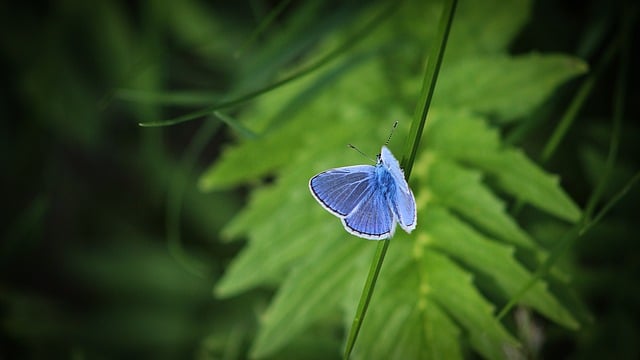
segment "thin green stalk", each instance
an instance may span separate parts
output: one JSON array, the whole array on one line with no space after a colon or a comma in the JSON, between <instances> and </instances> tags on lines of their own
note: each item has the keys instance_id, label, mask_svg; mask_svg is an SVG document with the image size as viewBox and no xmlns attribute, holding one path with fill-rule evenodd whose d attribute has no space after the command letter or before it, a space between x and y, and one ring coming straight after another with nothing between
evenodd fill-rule
<instances>
[{"instance_id":1,"label":"thin green stalk","mask_svg":"<svg viewBox=\"0 0 640 360\"><path fill-rule=\"evenodd\" d=\"M563 115L560 121L554 130L550 138L543 149L540 158L541 163L546 163L555 152L578 116L580 110L583 106L588 98L596 82L599 78L603 71L608 66L618 49L618 41L615 41L609 46L601 60L591 76L589 76L581 86L578 92Z\"/></svg>"},{"instance_id":2,"label":"thin green stalk","mask_svg":"<svg viewBox=\"0 0 640 360\"><path fill-rule=\"evenodd\" d=\"M168 105L175 106L183 106L187 107L192 106L198 106L208 104L210 104L212 98L219 96L221 95L217 92L205 91L184 91L158 92L146 90L134 89L119 89L115 91L114 96L122 100L140 103Z\"/></svg>"},{"instance_id":3,"label":"thin green stalk","mask_svg":"<svg viewBox=\"0 0 640 360\"><path fill-rule=\"evenodd\" d=\"M234 118L219 111L214 111L214 116L220 120L234 130L240 135L246 139L255 139L259 136L255 132L244 126L238 121Z\"/></svg>"},{"instance_id":4,"label":"thin green stalk","mask_svg":"<svg viewBox=\"0 0 640 360\"><path fill-rule=\"evenodd\" d=\"M157 104L187 106L197 106L210 104L212 98L219 96L219 93L204 91L155 92L133 89L118 89L101 101L102 107L106 107L113 97L117 97L123 100ZM233 56L237 58L241 56L248 48L254 44L259 36L268 28L278 15L280 15L292 0L283 0L260 22L258 26L251 35L239 48Z\"/></svg>"},{"instance_id":5,"label":"thin green stalk","mask_svg":"<svg viewBox=\"0 0 640 360\"><path fill-rule=\"evenodd\" d=\"M347 340L347 345L345 351L344 358L347 359L349 358L358 336L359 332L370 302L381 267L389 245L389 240L386 239L379 242L373 259L371 265L360 300Z\"/></svg>"},{"instance_id":6,"label":"thin green stalk","mask_svg":"<svg viewBox=\"0 0 640 360\"><path fill-rule=\"evenodd\" d=\"M590 219L596 206L599 202L613 169L617 155L622 128L622 120L624 115L624 111L629 64L628 60L629 54L629 34L634 15L633 13L625 17L621 26L620 39L621 46L619 59L620 63L618 69L615 89L613 95L613 122L612 135L610 139L610 145L604 170L592 195L587 204L584 217Z\"/></svg>"},{"instance_id":7,"label":"thin green stalk","mask_svg":"<svg viewBox=\"0 0 640 360\"><path fill-rule=\"evenodd\" d=\"M440 22L438 36L430 54L430 58L427 64L420 97L421 100L417 104L408 137L409 141L407 141L401 164L404 170L405 178L409 179L426 122L428 112L434 92L437 79L444 54L457 3L457 0L448 0L445 4Z\"/></svg>"},{"instance_id":8,"label":"thin green stalk","mask_svg":"<svg viewBox=\"0 0 640 360\"><path fill-rule=\"evenodd\" d=\"M235 106L255 98L275 89L305 76L313 72L322 67L349 50L358 42L371 33L373 29L386 19L390 17L391 13L399 6L397 2L389 2L389 5L351 36L343 43L335 49L308 66L280 80L256 90L191 113L168 120L153 121L137 124L143 127L155 127L175 125L181 123L214 113L215 111Z\"/></svg>"},{"instance_id":9,"label":"thin green stalk","mask_svg":"<svg viewBox=\"0 0 640 360\"><path fill-rule=\"evenodd\" d=\"M406 148L401 163L408 181L422 135L436 83L454 16L457 3L457 0L450 0L445 3L440 21L438 37L434 44L431 52L432 56L427 63L422 89L410 131ZM390 241L388 240L379 241L369 272L348 337L344 355L345 360L349 358L356 341L367 311Z\"/></svg>"},{"instance_id":10,"label":"thin green stalk","mask_svg":"<svg viewBox=\"0 0 640 360\"><path fill-rule=\"evenodd\" d=\"M588 99L595 85L603 71L608 65L618 50L618 41L614 41L609 47L591 75L583 82L578 91L572 100L569 106L562 116L560 121L554 130L551 136L544 147L540 156L540 164L546 164L551 158L564 138L576 119L581 109ZM524 200L518 199L512 207L511 213L514 217L521 211L524 205Z\"/></svg>"},{"instance_id":11,"label":"thin green stalk","mask_svg":"<svg viewBox=\"0 0 640 360\"><path fill-rule=\"evenodd\" d=\"M582 221L575 225L562 236L548 258L544 262L536 271L532 277L519 291L514 294L508 302L497 315L497 319L502 319L524 296L539 280L545 276L556 262L574 242L588 232L594 226L598 224L617 202L621 200L640 179L640 172L637 172L617 194L609 200L592 220Z\"/></svg>"},{"instance_id":12,"label":"thin green stalk","mask_svg":"<svg viewBox=\"0 0 640 360\"><path fill-rule=\"evenodd\" d=\"M597 224L611 209L620 199L626 195L637 182L640 181L640 172L637 172L627 183L610 201L606 203L598 213L593 218L593 220L589 221L580 233L581 236L593 226Z\"/></svg>"},{"instance_id":13,"label":"thin green stalk","mask_svg":"<svg viewBox=\"0 0 640 360\"><path fill-rule=\"evenodd\" d=\"M184 194L187 184L188 175L193 169L198 157L215 132L220 126L220 122L208 121L202 125L186 150L181 161L181 166L177 169L167 194L166 217L167 247L170 255L189 272L194 275L200 277L205 277L204 265L197 263L187 255L183 248L181 240L180 223Z\"/></svg>"},{"instance_id":14,"label":"thin green stalk","mask_svg":"<svg viewBox=\"0 0 640 360\"><path fill-rule=\"evenodd\" d=\"M592 215L606 185L613 168L619 145L624 108L624 100L626 96L626 88L628 69L628 55L630 26L635 15L635 11L625 14L620 30L619 41L610 47L602 63L607 64L610 60L607 56L612 56L618 48L617 44L621 44L620 59L616 84L616 89L614 93L612 114L613 126L605 169L596 187L589 200L581 220L562 236L556 246L545 261L537 270L529 282L516 293L502 309L498 315L499 319L505 316L519 301L525 294L530 289L542 278L547 274L549 270L576 240L586 233L601 220L604 216L640 179L640 172L635 174L625 186L611 199L605 205L594 218ZM550 155L556 147L552 146Z\"/></svg>"},{"instance_id":15,"label":"thin green stalk","mask_svg":"<svg viewBox=\"0 0 640 360\"><path fill-rule=\"evenodd\" d=\"M284 11L291 1L292 0L283 0L273 8L265 18L261 21L259 25L249 38L249 39L242 44L239 48L239 50L233 55L237 58L241 56L246 50L256 42L258 38L272 23L277 17L279 15Z\"/></svg>"}]
</instances>

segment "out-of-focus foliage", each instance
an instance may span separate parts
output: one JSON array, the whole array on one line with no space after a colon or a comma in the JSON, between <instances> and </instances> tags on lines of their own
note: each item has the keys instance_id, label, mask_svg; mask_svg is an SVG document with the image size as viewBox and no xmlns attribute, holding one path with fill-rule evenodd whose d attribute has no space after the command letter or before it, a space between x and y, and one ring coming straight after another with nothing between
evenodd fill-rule
<instances>
[{"instance_id":1,"label":"out-of-focus foliage","mask_svg":"<svg viewBox=\"0 0 640 360\"><path fill-rule=\"evenodd\" d=\"M220 228L238 208L242 197L232 193L202 193L196 190L194 174L179 163L180 155L197 127L188 126L171 131L138 128L136 123L166 116L157 106L119 103L112 98L117 88L133 86L144 89L161 89L176 81L189 81L183 85L195 86L194 66L177 65L180 50L203 45L195 33L225 28L224 14L195 2L183 2L170 9L149 4L135 8L124 2L101 1L91 2L74 1L47 3L4 3L0 6L2 15L1 56L4 74L0 109L2 120L1 139L3 216L0 255L1 358L118 358L128 355L156 358L182 358L202 352L212 355L242 351L246 333L253 331L254 315L244 309L266 302L262 293L252 293L231 301L216 301L210 290L235 248L217 243ZM165 197L169 188L180 181L189 184L184 192L183 236L193 259L200 264L203 276L197 277L186 270L168 250L165 234ZM209 60L219 59L215 70L230 59L232 36L208 49ZM227 82L226 76L218 76L198 85L222 89ZM206 159L218 152L213 139ZM186 71L192 74L171 74Z\"/></svg>"},{"instance_id":2,"label":"out-of-focus foliage","mask_svg":"<svg viewBox=\"0 0 640 360\"><path fill-rule=\"evenodd\" d=\"M389 147L401 153L440 10L438 2L404 1L335 59L309 75L226 112L225 121L256 136L215 123L194 122L161 129L140 128L136 124L181 116L199 105L214 105L269 85L315 62L344 42L389 3L290 2L258 36L253 33L280 3L256 1L211 3L191 1L131 3L114 1L31 3L6 2L1 5L0 63L4 72L0 98L3 210L0 246L0 358L167 358L236 359L252 355L276 358L338 358L359 297L375 243L348 236L336 219L314 203L305 184L311 175L327 168L367 162L344 145L351 142L373 157L396 119L402 122ZM473 352L490 359L523 352L528 357L637 358L640 333L638 276L638 191L633 188L599 225L578 239L544 279L520 300L521 307L502 320L495 319L496 311L518 291L578 217L605 170L612 127L612 102L626 100L617 162L604 190L601 205L613 197L638 170L638 103L637 68L629 68L626 93L615 92L618 57L607 63L577 120L548 164L535 161L580 83L593 72L607 46L618 39L618 25L636 10L624 2L592 1L588 5L547 1L495 1L486 2L460 1L428 124L411 180L419 208L418 229L409 236L401 232L394 237L354 354L362 358L461 358ZM629 64L637 64L637 54L620 52ZM639 30L633 24L628 35L632 44ZM191 145L194 139L205 145L201 152ZM174 106L159 106L153 95Z\"/></svg>"}]
</instances>

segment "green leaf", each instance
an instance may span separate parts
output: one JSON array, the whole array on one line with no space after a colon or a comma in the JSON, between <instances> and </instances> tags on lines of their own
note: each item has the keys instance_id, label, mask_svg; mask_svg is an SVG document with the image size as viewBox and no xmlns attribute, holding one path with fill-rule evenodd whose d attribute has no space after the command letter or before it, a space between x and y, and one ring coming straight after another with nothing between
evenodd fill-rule
<instances>
[{"instance_id":1,"label":"green leaf","mask_svg":"<svg viewBox=\"0 0 640 360\"><path fill-rule=\"evenodd\" d=\"M534 53L515 57L505 55L476 57L465 58L452 63L445 63L434 101L434 106L457 108L467 108L477 112L495 116L502 122L512 121L522 117L530 112L550 96L557 86L578 75L585 73L588 67L582 60L563 55L543 55Z\"/></svg>"},{"instance_id":2,"label":"green leaf","mask_svg":"<svg viewBox=\"0 0 640 360\"><path fill-rule=\"evenodd\" d=\"M487 156L480 156L470 160L496 177L499 186L505 191L544 211L570 222L576 222L580 218L581 212L577 205L562 190L559 185L559 178L546 173L537 166L534 162L527 158L521 150L509 149L496 154L491 154Z\"/></svg>"},{"instance_id":3,"label":"green leaf","mask_svg":"<svg viewBox=\"0 0 640 360\"><path fill-rule=\"evenodd\" d=\"M272 283L274 279L280 279L298 261L309 253L309 248L315 246L318 234L330 234L341 239L341 233L336 231L327 231L335 227L336 223L328 223L325 212L312 206L312 201L307 185L307 175L298 176L285 178L277 184L254 192L251 205L231 222L225 232L226 236L233 237L248 235L250 239L248 246L234 259L225 275L216 286L216 295L225 297L235 295L256 286ZM300 209L291 213L287 211L287 207L282 207L279 201L284 198L288 199L288 205ZM272 251L277 248L277 256L264 256ZM264 214L271 214L270 221L264 221ZM315 219L309 223L309 219Z\"/></svg>"},{"instance_id":4,"label":"green leaf","mask_svg":"<svg viewBox=\"0 0 640 360\"><path fill-rule=\"evenodd\" d=\"M561 190L557 177L547 174L520 151L512 148L501 148L497 131L488 127L486 121L476 115L471 115L465 111L457 112L444 111L434 116L427 134L427 143L439 153L446 154L446 156L478 168L497 180L497 184L505 191L539 209L571 222L577 221L580 216L580 211L576 204Z\"/></svg>"},{"instance_id":5,"label":"green leaf","mask_svg":"<svg viewBox=\"0 0 640 360\"><path fill-rule=\"evenodd\" d=\"M537 249L536 244L532 239L505 211L504 203L490 191L488 187L482 183L482 174L478 171L468 170L435 154L424 154L421 163L415 165L416 171L427 177L425 178L433 197L433 203L440 204L457 212L484 230L504 241L531 249Z\"/></svg>"},{"instance_id":6,"label":"green leaf","mask_svg":"<svg viewBox=\"0 0 640 360\"><path fill-rule=\"evenodd\" d=\"M482 355L489 359L507 358L503 349L508 346L515 347L519 344L493 316L494 307L480 294L472 282L472 276L463 270L456 264L444 256L432 251L425 249L422 254L418 253L419 271L423 271L425 279L424 285L429 296L433 298L443 309L469 332L471 346ZM417 241L426 241L424 236Z\"/></svg>"},{"instance_id":7,"label":"green leaf","mask_svg":"<svg viewBox=\"0 0 640 360\"><path fill-rule=\"evenodd\" d=\"M426 230L431 245L447 253L474 268L480 273L484 273L491 277L506 299L514 295L521 287L525 283L532 278L532 274L515 260L513 248L487 239L441 208L433 206L422 213L422 223ZM544 282L540 282L530 290L522 300L523 304L530 306L551 319L568 327L574 329L578 327L578 323L569 312L548 291Z\"/></svg>"},{"instance_id":8,"label":"green leaf","mask_svg":"<svg viewBox=\"0 0 640 360\"><path fill-rule=\"evenodd\" d=\"M267 355L285 344L292 338L315 321L337 310L338 305L342 299L342 294L350 279L349 275L353 276L354 263L351 258L360 256L365 248L365 243L354 241L335 241L322 244L316 256L310 255L305 264L299 266L287 277L263 318L260 330L252 349L252 355L256 357ZM325 255L329 250L332 255L329 259ZM361 276L364 281L365 272L361 272Z\"/></svg>"},{"instance_id":9,"label":"green leaf","mask_svg":"<svg viewBox=\"0 0 640 360\"><path fill-rule=\"evenodd\" d=\"M487 125L486 118L465 109L442 109L436 108L431 114L425 136L425 143L428 148L443 154L452 159L462 159L471 156L475 153L490 153L497 152L501 146L501 142L500 135L496 129L491 128Z\"/></svg>"},{"instance_id":10,"label":"green leaf","mask_svg":"<svg viewBox=\"0 0 640 360\"><path fill-rule=\"evenodd\" d=\"M489 0L483 2L481 7L472 1L461 1L456 12L456 17L447 49L446 59L459 59L473 57L478 55L502 53L506 50L509 44L519 32L523 24L527 22L531 9L531 0ZM437 86L440 87L440 81Z\"/></svg>"},{"instance_id":11,"label":"green leaf","mask_svg":"<svg viewBox=\"0 0 640 360\"><path fill-rule=\"evenodd\" d=\"M413 260L411 243L403 239L401 243L393 245L387 255L387 260L368 314L363 325L359 343L357 343L353 353L354 358L368 359L373 358L436 359L440 358L453 359L462 359L461 332L453 319L424 291L428 284L421 284L421 279L429 280L428 275L421 278L418 266Z\"/></svg>"},{"instance_id":12,"label":"green leaf","mask_svg":"<svg viewBox=\"0 0 640 360\"><path fill-rule=\"evenodd\" d=\"M361 147L366 143L373 144L372 139L385 136L389 128L383 130L371 127L365 120L384 113L389 113L389 119L397 115L394 107L381 107L377 100L379 95L354 89L354 85L348 81L332 82L338 80L325 74L314 76L299 82L282 87L270 94L262 107L248 114L258 131L266 131L271 124L287 119L277 130L264 133L258 140L242 142L242 146L233 146L225 150L221 159L210 167L201 177L199 187L204 191L227 188L268 174L292 161L292 157L310 155L301 150L310 144L321 142L334 145L328 148L336 158L351 154L354 162L363 159L352 151L345 151L347 143L357 143ZM382 64L375 62L363 62L349 72L349 78L356 77L365 78L357 85L372 88L384 88L385 82L381 68ZM336 118L350 112L360 123L353 123L354 127L350 132L336 132L335 128L326 126L326 122L321 120ZM336 101L345 96L352 97L356 94L364 99L355 103ZM299 111L299 102L306 105L304 113ZM361 107L362 101L369 101L370 107ZM318 163L318 157L309 157L314 163ZM326 102L333 103L331 107L326 106ZM375 151L380 151L377 144ZM357 127L362 131L354 131ZM324 84L319 87L318 82Z\"/></svg>"}]
</instances>

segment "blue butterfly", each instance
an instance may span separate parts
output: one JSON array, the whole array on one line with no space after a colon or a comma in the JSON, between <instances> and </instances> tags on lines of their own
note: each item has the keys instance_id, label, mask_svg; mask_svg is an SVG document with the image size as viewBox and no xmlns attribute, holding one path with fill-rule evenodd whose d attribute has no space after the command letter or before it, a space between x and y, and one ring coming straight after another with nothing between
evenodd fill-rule
<instances>
[{"instance_id":1,"label":"blue butterfly","mask_svg":"<svg viewBox=\"0 0 640 360\"><path fill-rule=\"evenodd\" d=\"M312 194L315 198L327 211L340 218L346 231L361 238L376 240L391 238L395 232L396 222L408 233L415 229L417 220L416 203L412 192L405 179L399 163L387 147L383 146L378 156L376 165L361 165L344 167L327 170L312 177L308 183Z\"/></svg>"}]
</instances>

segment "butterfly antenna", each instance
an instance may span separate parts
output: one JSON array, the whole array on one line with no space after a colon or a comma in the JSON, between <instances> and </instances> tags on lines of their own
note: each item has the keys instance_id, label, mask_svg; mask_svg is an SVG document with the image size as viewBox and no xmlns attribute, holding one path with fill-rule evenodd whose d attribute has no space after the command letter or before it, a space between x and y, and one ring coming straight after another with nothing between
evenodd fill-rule
<instances>
[{"instance_id":1,"label":"butterfly antenna","mask_svg":"<svg viewBox=\"0 0 640 360\"><path fill-rule=\"evenodd\" d=\"M398 121L395 121L394 125L393 125L390 133L384 145L387 146L392 136L394 131L396 128L398 124Z\"/></svg>"},{"instance_id":2,"label":"butterfly antenna","mask_svg":"<svg viewBox=\"0 0 640 360\"><path fill-rule=\"evenodd\" d=\"M352 144L348 144L347 146L354 150L355 150L363 156L371 161L375 163L376 162L359 149L353 145Z\"/></svg>"}]
</instances>

